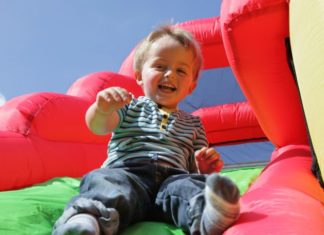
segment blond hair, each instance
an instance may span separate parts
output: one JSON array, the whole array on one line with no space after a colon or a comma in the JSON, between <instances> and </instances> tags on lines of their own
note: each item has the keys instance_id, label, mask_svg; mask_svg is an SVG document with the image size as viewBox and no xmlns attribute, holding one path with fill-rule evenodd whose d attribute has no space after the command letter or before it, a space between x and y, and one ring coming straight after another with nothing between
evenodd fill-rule
<instances>
[{"instance_id":1,"label":"blond hair","mask_svg":"<svg viewBox=\"0 0 324 235\"><path fill-rule=\"evenodd\" d=\"M168 36L174 39L182 45L183 47L192 51L195 61L195 68L193 68L194 76L194 80L198 79L200 71L202 67L203 61L201 50L199 44L189 32L183 29L179 28L174 28L170 26L162 26L157 29L149 34L139 45L136 49L134 57L134 62L133 66L135 71L141 71L144 63L145 63L147 54L152 44L159 39L165 36Z\"/></svg>"}]
</instances>

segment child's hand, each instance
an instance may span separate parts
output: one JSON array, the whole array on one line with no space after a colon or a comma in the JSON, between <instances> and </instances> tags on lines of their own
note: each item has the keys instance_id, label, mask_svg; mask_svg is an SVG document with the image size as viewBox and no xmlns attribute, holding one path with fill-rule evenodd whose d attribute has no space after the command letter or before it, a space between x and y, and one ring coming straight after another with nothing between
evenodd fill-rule
<instances>
[{"instance_id":1,"label":"child's hand","mask_svg":"<svg viewBox=\"0 0 324 235\"><path fill-rule=\"evenodd\" d=\"M97 111L103 114L110 114L115 111L121 108L130 102L132 98L132 94L125 89L124 88L116 87L111 87L101 91L97 94L96 103L96 107Z\"/></svg>"},{"instance_id":2,"label":"child's hand","mask_svg":"<svg viewBox=\"0 0 324 235\"><path fill-rule=\"evenodd\" d=\"M197 166L200 173L205 174L209 174L215 172L220 172L224 164L222 160L221 159L220 154L213 148L209 148L205 147L195 152L195 157Z\"/></svg>"}]
</instances>

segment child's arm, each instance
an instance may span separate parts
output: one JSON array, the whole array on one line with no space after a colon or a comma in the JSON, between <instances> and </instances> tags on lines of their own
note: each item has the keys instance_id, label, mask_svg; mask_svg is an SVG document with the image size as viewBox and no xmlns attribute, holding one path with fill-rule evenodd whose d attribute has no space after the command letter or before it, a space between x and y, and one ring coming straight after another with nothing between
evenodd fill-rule
<instances>
[{"instance_id":1,"label":"child's arm","mask_svg":"<svg viewBox=\"0 0 324 235\"><path fill-rule=\"evenodd\" d=\"M89 129L94 133L100 135L104 135L109 133L113 131L117 126L119 122L119 117L117 111L119 109L131 101L132 97L131 93L124 89L119 87L111 87L100 91L97 95L96 100L89 108L86 113L85 117L86 123Z\"/></svg>"},{"instance_id":2,"label":"child's arm","mask_svg":"<svg viewBox=\"0 0 324 235\"><path fill-rule=\"evenodd\" d=\"M205 147L195 152L195 158L199 173L205 174L209 174L215 172L220 172L224 164L219 153L213 148L209 148Z\"/></svg>"}]
</instances>

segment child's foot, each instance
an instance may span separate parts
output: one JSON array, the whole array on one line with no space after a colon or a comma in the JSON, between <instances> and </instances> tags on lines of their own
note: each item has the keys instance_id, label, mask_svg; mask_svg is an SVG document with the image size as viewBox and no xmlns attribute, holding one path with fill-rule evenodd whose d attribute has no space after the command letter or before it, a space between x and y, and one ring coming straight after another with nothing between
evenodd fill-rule
<instances>
[{"instance_id":1,"label":"child's foot","mask_svg":"<svg viewBox=\"0 0 324 235\"><path fill-rule=\"evenodd\" d=\"M101 233L107 235L116 235L119 227L119 214L117 210L113 208L107 208L99 201L89 199L85 198L80 198L74 202L72 206L65 210L61 217L57 220L53 228L52 235L99 235L101 231Z\"/></svg>"},{"instance_id":2,"label":"child's foot","mask_svg":"<svg viewBox=\"0 0 324 235\"><path fill-rule=\"evenodd\" d=\"M202 235L211 235L222 234L229 226L235 222L238 217L240 205L239 204L239 196L240 198L239 190L235 184L228 178L215 173L209 176L206 181L205 193L205 197L206 205L202 216L200 229Z\"/></svg>"},{"instance_id":3,"label":"child's foot","mask_svg":"<svg viewBox=\"0 0 324 235\"><path fill-rule=\"evenodd\" d=\"M99 225L97 219L93 216L89 214L78 214L73 216L67 221L67 222L56 230L54 234L57 235L98 235L100 234L100 230Z\"/></svg>"}]
</instances>

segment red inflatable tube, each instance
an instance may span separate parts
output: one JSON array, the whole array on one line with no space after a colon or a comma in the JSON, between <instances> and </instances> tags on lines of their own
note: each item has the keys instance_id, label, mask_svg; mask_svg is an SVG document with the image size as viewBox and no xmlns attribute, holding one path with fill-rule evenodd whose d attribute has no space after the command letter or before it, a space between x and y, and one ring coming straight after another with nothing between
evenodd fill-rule
<instances>
[{"instance_id":1,"label":"red inflatable tube","mask_svg":"<svg viewBox=\"0 0 324 235\"><path fill-rule=\"evenodd\" d=\"M220 17L211 17L213 18L199 19L177 24L175 27L180 27L185 29L191 32L199 42L201 46L202 51L204 60L204 69L226 67L228 66L228 62L224 48L223 43L221 32L220 21ZM118 73L128 76L134 77L133 64L134 49L130 54L124 61Z\"/></svg>"},{"instance_id":2,"label":"red inflatable tube","mask_svg":"<svg viewBox=\"0 0 324 235\"><path fill-rule=\"evenodd\" d=\"M266 138L258 123L251 107L247 102L240 102L238 103L234 103L215 106L211 107L201 108L193 112L192 114L198 116L202 119L203 124L205 128L208 140L211 145L217 145L226 144L230 143L243 141L245 142L258 140Z\"/></svg>"},{"instance_id":3,"label":"red inflatable tube","mask_svg":"<svg viewBox=\"0 0 324 235\"><path fill-rule=\"evenodd\" d=\"M228 60L239 83L254 111L262 128L269 139L278 147L293 144L308 144L305 123L300 100L298 90L288 65L286 52L285 41L289 36L288 23L288 4L286 0L261 0L255 1L245 0L229 0L223 1L221 15L223 41Z\"/></svg>"}]
</instances>

